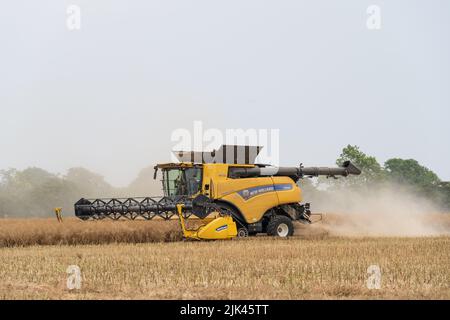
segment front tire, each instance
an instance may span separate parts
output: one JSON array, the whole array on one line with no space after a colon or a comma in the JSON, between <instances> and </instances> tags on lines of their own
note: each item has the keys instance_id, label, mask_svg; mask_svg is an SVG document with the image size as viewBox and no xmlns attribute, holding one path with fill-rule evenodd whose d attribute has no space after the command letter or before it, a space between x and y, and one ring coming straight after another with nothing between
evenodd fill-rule
<instances>
[{"instance_id":1,"label":"front tire","mask_svg":"<svg viewBox=\"0 0 450 320\"><path fill-rule=\"evenodd\" d=\"M291 219L285 216L279 215L278 215L271 218L267 226L267 234L270 236L275 236L285 238L293 235L294 231L293 223L292 223Z\"/></svg>"}]
</instances>

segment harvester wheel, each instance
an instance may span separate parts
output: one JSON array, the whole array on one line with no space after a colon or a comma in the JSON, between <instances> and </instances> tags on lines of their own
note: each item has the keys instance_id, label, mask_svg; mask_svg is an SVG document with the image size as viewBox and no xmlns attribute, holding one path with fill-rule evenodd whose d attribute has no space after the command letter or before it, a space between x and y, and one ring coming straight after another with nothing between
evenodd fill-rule
<instances>
[{"instance_id":1,"label":"harvester wheel","mask_svg":"<svg viewBox=\"0 0 450 320\"><path fill-rule=\"evenodd\" d=\"M292 236L294 232L294 228L291 219L285 216L279 215L278 215L271 218L267 226L267 233L269 236L273 236L284 237Z\"/></svg>"},{"instance_id":2,"label":"harvester wheel","mask_svg":"<svg viewBox=\"0 0 450 320\"><path fill-rule=\"evenodd\" d=\"M237 230L237 237L240 238L245 238L249 236L249 233L247 228L242 227Z\"/></svg>"}]
</instances>

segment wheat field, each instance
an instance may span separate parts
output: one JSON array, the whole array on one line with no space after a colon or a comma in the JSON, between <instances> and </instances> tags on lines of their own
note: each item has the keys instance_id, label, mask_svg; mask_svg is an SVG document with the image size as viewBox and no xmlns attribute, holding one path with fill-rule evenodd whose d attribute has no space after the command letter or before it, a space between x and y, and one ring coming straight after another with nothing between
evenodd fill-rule
<instances>
[{"instance_id":1,"label":"wheat field","mask_svg":"<svg viewBox=\"0 0 450 320\"><path fill-rule=\"evenodd\" d=\"M297 235L288 239L277 239L266 237L257 237L224 241L182 241L177 222L153 221L109 221L85 222L68 219L60 224L53 220L0 220L0 299L336 299L450 299L450 236L422 237L345 237L331 235L318 229L308 234L300 226L296 231ZM69 265L77 265L81 271L81 288L72 290L67 289L67 280L70 275L66 272ZM378 266L381 272L380 289L369 289L366 284L371 275L368 271L370 265Z\"/></svg>"},{"instance_id":2,"label":"wheat field","mask_svg":"<svg viewBox=\"0 0 450 320\"><path fill-rule=\"evenodd\" d=\"M111 220L87 221L83 221L76 218L65 218L61 224L56 219L52 218L45 219L32 218L28 219L0 219L0 247L28 246L33 245L74 245L95 244L118 243L142 243L168 241L178 241L182 239L179 224L177 220L166 221L162 220L142 221L143 220L135 221L124 220L116 221Z\"/></svg>"}]
</instances>

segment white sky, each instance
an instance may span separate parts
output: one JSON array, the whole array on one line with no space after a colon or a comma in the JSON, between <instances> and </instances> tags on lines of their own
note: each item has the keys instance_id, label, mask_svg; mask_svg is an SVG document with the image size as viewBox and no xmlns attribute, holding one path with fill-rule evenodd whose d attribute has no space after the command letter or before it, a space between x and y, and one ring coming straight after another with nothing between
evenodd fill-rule
<instances>
[{"instance_id":1,"label":"white sky","mask_svg":"<svg viewBox=\"0 0 450 320\"><path fill-rule=\"evenodd\" d=\"M284 165L332 165L345 144L355 144L381 162L392 157L413 158L433 170L444 180L450 180L450 126L450 1L440 1L338 1L184 0L157 1L145 0L123 1L109 0L31 1L14 0L2 3L0 14L0 168L38 166L50 171L64 173L69 167L82 166L104 175L108 181L118 186L128 184L142 168L160 161L170 161L171 133L178 128L193 129L193 120L202 120L205 128L233 128L280 129L280 162ZM66 26L66 9L70 3L81 7L81 31L69 31ZM381 7L381 30L368 30L366 8L373 3Z\"/></svg>"}]
</instances>

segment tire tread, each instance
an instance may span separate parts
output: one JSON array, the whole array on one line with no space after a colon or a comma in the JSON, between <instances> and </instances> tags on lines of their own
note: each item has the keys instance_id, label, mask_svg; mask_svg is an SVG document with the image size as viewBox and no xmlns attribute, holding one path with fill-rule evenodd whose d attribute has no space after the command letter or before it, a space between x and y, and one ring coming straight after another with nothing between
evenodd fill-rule
<instances>
[{"instance_id":1,"label":"tire tread","mask_svg":"<svg viewBox=\"0 0 450 320\"><path fill-rule=\"evenodd\" d=\"M277 215L273 217L272 217L269 222L267 226L267 234L270 236L278 236L277 233L277 229L279 225L279 224L284 223L288 225L289 232L288 233L287 237L292 236L294 232L294 228L291 219L285 216L281 215Z\"/></svg>"}]
</instances>

